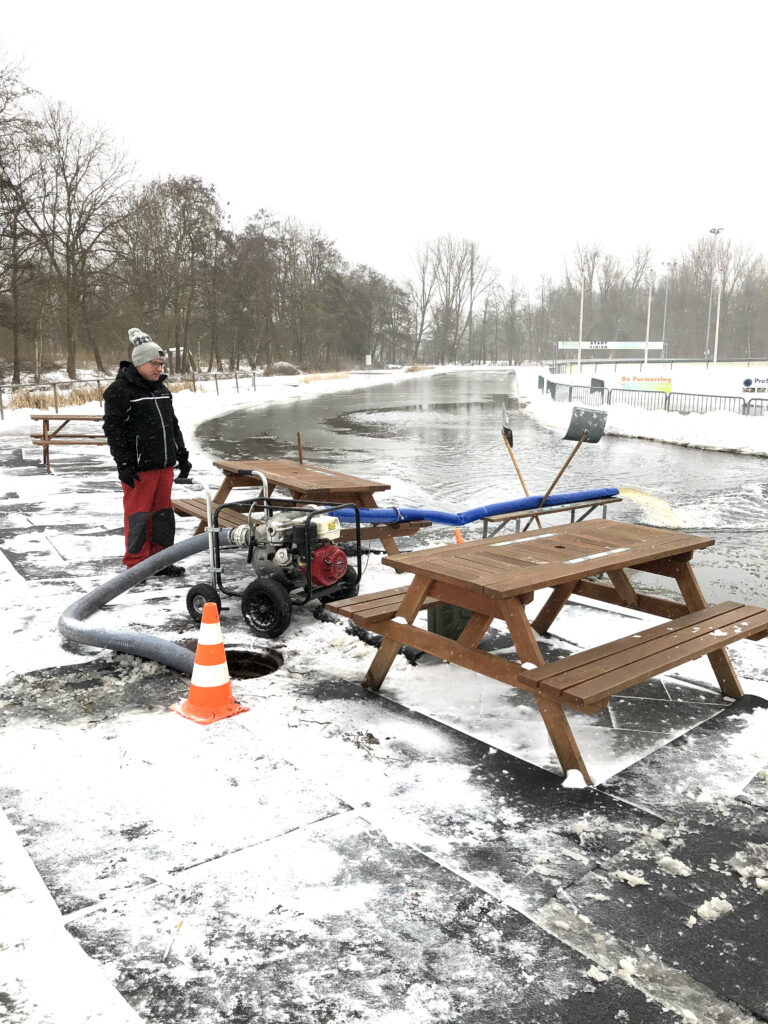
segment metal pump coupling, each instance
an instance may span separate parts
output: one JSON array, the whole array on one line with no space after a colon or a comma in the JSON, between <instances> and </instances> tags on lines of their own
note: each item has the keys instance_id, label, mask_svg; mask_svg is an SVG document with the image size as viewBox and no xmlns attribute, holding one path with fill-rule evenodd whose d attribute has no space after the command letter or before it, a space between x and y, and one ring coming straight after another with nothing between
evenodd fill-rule
<instances>
[{"instance_id":1,"label":"metal pump coupling","mask_svg":"<svg viewBox=\"0 0 768 1024\"><path fill-rule=\"evenodd\" d=\"M230 529L230 545L240 548L248 548L250 541L250 530L248 524L241 524Z\"/></svg>"}]
</instances>

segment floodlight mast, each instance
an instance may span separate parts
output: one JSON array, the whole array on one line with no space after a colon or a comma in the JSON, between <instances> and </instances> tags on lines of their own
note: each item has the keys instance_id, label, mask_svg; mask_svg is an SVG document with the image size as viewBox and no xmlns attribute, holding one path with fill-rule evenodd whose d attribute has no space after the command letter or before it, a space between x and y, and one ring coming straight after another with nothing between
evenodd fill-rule
<instances>
[{"instance_id":1,"label":"floodlight mast","mask_svg":"<svg viewBox=\"0 0 768 1024\"><path fill-rule=\"evenodd\" d=\"M668 301L669 281L671 272L677 265L677 261L670 261L663 264L667 269L665 284L665 295L662 334L662 358L666 359L667 355L666 340L667 305Z\"/></svg>"},{"instance_id":2,"label":"floodlight mast","mask_svg":"<svg viewBox=\"0 0 768 1024\"><path fill-rule=\"evenodd\" d=\"M648 275L649 286L647 318L645 343L644 364L644 372L647 372L650 326L652 301L655 277L655 271L651 269Z\"/></svg>"},{"instance_id":3,"label":"floodlight mast","mask_svg":"<svg viewBox=\"0 0 768 1024\"><path fill-rule=\"evenodd\" d=\"M705 356L705 363L708 368L709 362L710 340L711 313L712 309L712 302L714 283L714 273L711 279L708 313L708 317ZM708 229L713 236L712 246L715 250L717 243L717 235L723 231L722 227Z\"/></svg>"},{"instance_id":4,"label":"floodlight mast","mask_svg":"<svg viewBox=\"0 0 768 1024\"><path fill-rule=\"evenodd\" d=\"M584 294L585 286L585 269L582 264L581 269L581 295L580 304L579 327L578 349L577 358L577 373L581 374L581 355L582 349L583 327Z\"/></svg>"}]
</instances>

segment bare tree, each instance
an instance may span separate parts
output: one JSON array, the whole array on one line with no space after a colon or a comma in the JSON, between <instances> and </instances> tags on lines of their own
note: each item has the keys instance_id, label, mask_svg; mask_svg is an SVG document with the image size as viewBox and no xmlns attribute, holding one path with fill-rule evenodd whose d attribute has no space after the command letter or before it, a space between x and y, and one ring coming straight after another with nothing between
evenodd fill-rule
<instances>
[{"instance_id":1,"label":"bare tree","mask_svg":"<svg viewBox=\"0 0 768 1024\"><path fill-rule=\"evenodd\" d=\"M81 308L87 291L89 275L109 255L106 242L107 233L118 210L118 200L130 177L123 156L115 151L105 132L84 128L62 104L48 104L26 137L25 172L11 184L19 206L21 223L27 233L33 235L41 247L57 285L63 313L68 375L76 378L78 334L81 322Z\"/></svg>"},{"instance_id":2,"label":"bare tree","mask_svg":"<svg viewBox=\"0 0 768 1024\"><path fill-rule=\"evenodd\" d=\"M23 229L17 185L20 175L24 175L25 139L30 130L31 119L22 102L33 93L21 80L19 65L12 63L0 63L0 216L0 294L7 290L10 297L10 326L12 337L13 383L20 383L20 336L22 328L21 291L25 279L34 265L34 242Z\"/></svg>"},{"instance_id":3,"label":"bare tree","mask_svg":"<svg viewBox=\"0 0 768 1024\"><path fill-rule=\"evenodd\" d=\"M413 337L410 357L413 364L417 363L424 338L430 324L432 300L435 291L436 279L432 250L428 244L417 248L413 262L416 270L416 281L409 281L407 285L408 302L413 324Z\"/></svg>"}]
</instances>

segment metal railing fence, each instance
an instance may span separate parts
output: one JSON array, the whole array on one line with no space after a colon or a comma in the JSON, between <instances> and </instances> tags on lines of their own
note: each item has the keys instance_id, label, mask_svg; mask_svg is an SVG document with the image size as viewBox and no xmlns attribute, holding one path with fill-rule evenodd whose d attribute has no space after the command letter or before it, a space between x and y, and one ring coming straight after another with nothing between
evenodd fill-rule
<instances>
[{"instance_id":1,"label":"metal railing fence","mask_svg":"<svg viewBox=\"0 0 768 1024\"><path fill-rule=\"evenodd\" d=\"M95 386L97 391L99 404L103 404L103 390L116 378L109 376L26 384L5 383L0 385L0 419L4 419L7 402L3 395L21 392L40 393L51 396L46 408L52 405L58 414L60 405L67 405L66 398L73 390L82 390ZM234 371L230 372L175 374L169 384L192 384L192 390L196 391L198 383L214 381L216 393L219 394L219 381L234 380L236 391L239 392L241 385L256 390L257 380L264 381L270 379L254 372L244 372Z\"/></svg>"},{"instance_id":2,"label":"metal railing fence","mask_svg":"<svg viewBox=\"0 0 768 1024\"><path fill-rule=\"evenodd\" d=\"M540 378L539 388L557 401L577 402L588 406L617 405L631 406L651 410L659 410L684 414L726 411L742 415L768 415L768 398L698 394L692 393L652 391L636 389L604 388L565 384Z\"/></svg>"}]
</instances>

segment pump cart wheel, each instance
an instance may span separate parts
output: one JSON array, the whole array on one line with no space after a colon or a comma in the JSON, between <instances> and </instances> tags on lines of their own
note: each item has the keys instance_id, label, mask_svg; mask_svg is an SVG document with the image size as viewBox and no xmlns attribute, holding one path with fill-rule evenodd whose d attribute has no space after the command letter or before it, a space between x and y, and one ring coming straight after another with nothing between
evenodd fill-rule
<instances>
[{"instance_id":1,"label":"pump cart wheel","mask_svg":"<svg viewBox=\"0 0 768 1024\"><path fill-rule=\"evenodd\" d=\"M357 571L352 566L348 566L341 581L343 586L334 593L321 596L319 600L324 605L332 601L336 601L356 596L359 590Z\"/></svg>"},{"instance_id":2,"label":"pump cart wheel","mask_svg":"<svg viewBox=\"0 0 768 1024\"><path fill-rule=\"evenodd\" d=\"M243 594L241 605L243 617L252 631L258 636L265 638L277 638L289 627L292 616L292 604L289 596L284 587L271 578L266 577L257 579L250 583Z\"/></svg>"},{"instance_id":3,"label":"pump cart wheel","mask_svg":"<svg viewBox=\"0 0 768 1024\"><path fill-rule=\"evenodd\" d=\"M186 602L189 615L197 624L201 621L204 604L212 601L216 605L219 612L221 608L221 600L217 591L213 586L206 584L197 584L190 588L187 594Z\"/></svg>"}]
</instances>

